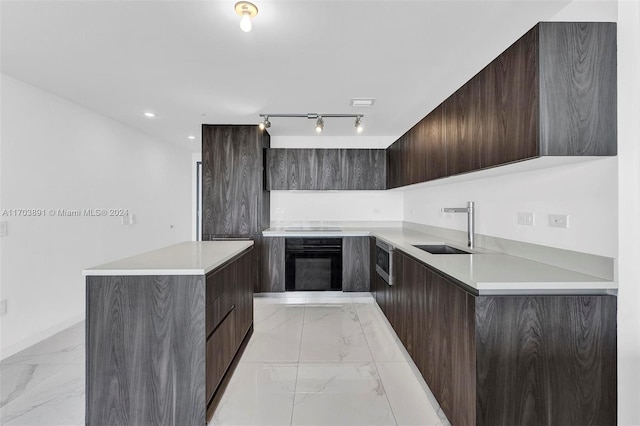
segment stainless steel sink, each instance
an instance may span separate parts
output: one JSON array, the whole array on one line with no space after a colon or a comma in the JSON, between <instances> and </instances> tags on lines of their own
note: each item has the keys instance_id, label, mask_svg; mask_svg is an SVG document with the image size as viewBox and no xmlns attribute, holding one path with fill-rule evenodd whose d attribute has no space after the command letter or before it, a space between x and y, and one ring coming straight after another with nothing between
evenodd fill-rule
<instances>
[{"instance_id":1,"label":"stainless steel sink","mask_svg":"<svg viewBox=\"0 0 640 426\"><path fill-rule=\"evenodd\" d=\"M469 252L465 251L446 245L413 245L415 247L432 254L472 254Z\"/></svg>"}]
</instances>

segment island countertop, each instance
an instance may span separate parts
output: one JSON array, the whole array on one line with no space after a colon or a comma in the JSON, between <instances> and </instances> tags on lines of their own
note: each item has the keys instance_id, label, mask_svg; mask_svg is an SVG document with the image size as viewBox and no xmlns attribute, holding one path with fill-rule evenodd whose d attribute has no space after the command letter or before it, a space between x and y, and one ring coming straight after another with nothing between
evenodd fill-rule
<instances>
[{"instance_id":1,"label":"island countertop","mask_svg":"<svg viewBox=\"0 0 640 426\"><path fill-rule=\"evenodd\" d=\"M237 240L233 241L207 241L183 242L156 250L133 256L83 270L83 276L147 275L204 275L222 265L239 254L249 249L255 243L250 240Z\"/></svg>"}]
</instances>

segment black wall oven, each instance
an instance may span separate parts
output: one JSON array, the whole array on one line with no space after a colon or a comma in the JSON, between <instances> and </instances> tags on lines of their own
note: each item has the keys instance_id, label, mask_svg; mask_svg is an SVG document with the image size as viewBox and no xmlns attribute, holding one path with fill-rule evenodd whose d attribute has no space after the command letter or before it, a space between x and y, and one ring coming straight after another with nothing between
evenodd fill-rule
<instances>
[{"instance_id":1,"label":"black wall oven","mask_svg":"<svg viewBox=\"0 0 640 426\"><path fill-rule=\"evenodd\" d=\"M320 290L331 291L342 291L342 238L286 238L285 243L285 290L290 291L316 291Z\"/></svg>"}]
</instances>

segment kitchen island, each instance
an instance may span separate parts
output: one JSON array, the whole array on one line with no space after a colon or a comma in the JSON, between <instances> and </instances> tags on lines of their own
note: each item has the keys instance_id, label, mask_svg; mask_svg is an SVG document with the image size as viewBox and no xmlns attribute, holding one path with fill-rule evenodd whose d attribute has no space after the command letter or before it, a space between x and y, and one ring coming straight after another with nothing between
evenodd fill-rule
<instances>
[{"instance_id":1,"label":"kitchen island","mask_svg":"<svg viewBox=\"0 0 640 426\"><path fill-rule=\"evenodd\" d=\"M212 415L237 362L253 330L253 288L250 253L253 241L186 242L84 270L86 280L86 425L116 424L123 425L159 424L166 425L204 425Z\"/></svg>"}]
</instances>

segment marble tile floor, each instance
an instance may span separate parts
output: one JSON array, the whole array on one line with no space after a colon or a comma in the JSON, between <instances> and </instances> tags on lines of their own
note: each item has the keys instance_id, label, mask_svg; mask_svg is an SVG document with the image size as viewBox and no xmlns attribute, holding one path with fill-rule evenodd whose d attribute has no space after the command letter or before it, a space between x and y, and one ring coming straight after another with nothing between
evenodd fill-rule
<instances>
[{"instance_id":1,"label":"marble tile floor","mask_svg":"<svg viewBox=\"0 0 640 426\"><path fill-rule=\"evenodd\" d=\"M85 333L83 321L0 362L0 424L5 426L22 425L34 426L39 425L58 425L71 426L84 424L85 354Z\"/></svg>"},{"instance_id":2,"label":"marble tile floor","mask_svg":"<svg viewBox=\"0 0 640 426\"><path fill-rule=\"evenodd\" d=\"M423 425L444 426L449 424L429 389L384 316L369 293L304 292L306 293L262 294L254 299L254 333L246 349L209 426L310 425L336 426L341 425Z\"/></svg>"},{"instance_id":3,"label":"marble tile floor","mask_svg":"<svg viewBox=\"0 0 640 426\"><path fill-rule=\"evenodd\" d=\"M369 293L306 292L257 295L254 300L254 333L209 426L310 425L450 425L432 394L380 310ZM0 425L58 425L71 426L84 424L84 323L80 323L0 362Z\"/></svg>"}]
</instances>

